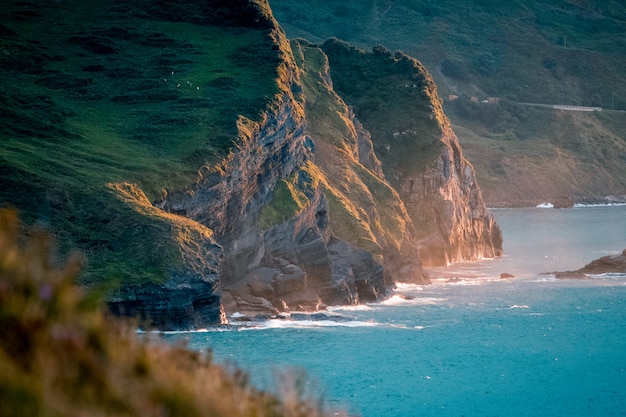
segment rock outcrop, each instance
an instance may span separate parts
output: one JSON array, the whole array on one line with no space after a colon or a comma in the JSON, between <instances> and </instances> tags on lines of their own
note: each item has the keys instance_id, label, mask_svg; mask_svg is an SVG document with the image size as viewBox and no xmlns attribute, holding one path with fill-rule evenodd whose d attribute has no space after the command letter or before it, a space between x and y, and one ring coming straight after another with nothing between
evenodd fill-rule
<instances>
[{"instance_id":1,"label":"rock outcrop","mask_svg":"<svg viewBox=\"0 0 626 417\"><path fill-rule=\"evenodd\" d=\"M371 254L333 236L328 217L328 200L319 190L308 206L298 215L290 221L274 226L266 232L256 248L262 255L257 263L248 264L249 271L243 274L232 275L232 271L224 270L223 289L225 296L224 308L230 313L238 312L245 315L263 315L294 311L316 311L328 305L355 304L362 302L380 301L386 292L382 266L375 261Z\"/></svg>"},{"instance_id":2,"label":"rock outcrop","mask_svg":"<svg viewBox=\"0 0 626 417\"><path fill-rule=\"evenodd\" d=\"M400 52L394 54L381 47L375 47L371 53L331 38L322 47L329 59L334 88L345 101L354 107L356 115L370 133L377 155L381 162L385 177L398 192L414 225L418 240L420 257L423 265L443 265L456 261L498 256L502 254L502 238L500 229L483 201L472 166L463 156L460 146L449 121L443 111L436 87L429 73L417 60ZM382 104L381 96L389 98Z\"/></svg>"},{"instance_id":3,"label":"rock outcrop","mask_svg":"<svg viewBox=\"0 0 626 417\"><path fill-rule=\"evenodd\" d=\"M621 254L611 255L599 258L582 267L579 271L585 274L595 274L618 273L626 273L626 249L624 249Z\"/></svg>"},{"instance_id":4,"label":"rock outcrop","mask_svg":"<svg viewBox=\"0 0 626 417\"><path fill-rule=\"evenodd\" d=\"M429 167L419 173L401 174L397 176L398 187L400 194L407 203L409 213L417 224L426 225L425 229L430 231L423 233L420 242L420 258L425 265L443 265L465 260L496 257L502 255L502 237L500 229L484 202L476 180L474 169L462 155L457 139L448 122L445 118L441 126L441 138L442 146L439 155Z\"/></svg>"},{"instance_id":5,"label":"rock outcrop","mask_svg":"<svg viewBox=\"0 0 626 417\"><path fill-rule=\"evenodd\" d=\"M589 279L591 275L597 275L613 273L622 274L626 274L626 250L625 248L621 254L610 255L602 257L591 262L578 270L572 271L560 271L551 273L558 279Z\"/></svg>"}]
</instances>

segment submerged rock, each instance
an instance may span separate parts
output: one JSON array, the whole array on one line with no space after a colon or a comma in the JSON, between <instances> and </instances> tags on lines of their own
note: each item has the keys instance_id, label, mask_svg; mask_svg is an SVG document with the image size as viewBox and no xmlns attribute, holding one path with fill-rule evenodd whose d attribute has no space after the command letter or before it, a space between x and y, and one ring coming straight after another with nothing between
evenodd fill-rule
<instances>
[{"instance_id":1,"label":"submerged rock","mask_svg":"<svg viewBox=\"0 0 626 417\"><path fill-rule=\"evenodd\" d=\"M605 256L595 260L584 266L584 267L574 271L553 272L553 273L557 279L590 279L590 275L596 275L612 273L622 273L626 274L626 249L624 249L621 254L611 255Z\"/></svg>"}]
</instances>

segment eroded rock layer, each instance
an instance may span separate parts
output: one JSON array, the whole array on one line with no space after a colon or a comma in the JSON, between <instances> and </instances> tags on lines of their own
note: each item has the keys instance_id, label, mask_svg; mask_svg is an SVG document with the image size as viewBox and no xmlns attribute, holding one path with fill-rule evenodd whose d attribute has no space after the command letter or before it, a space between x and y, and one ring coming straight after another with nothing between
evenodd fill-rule
<instances>
[{"instance_id":1,"label":"eroded rock layer","mask_svg":"<svg viewBox=\"0 0 626 417\"><path fill-rule=\"evenodd\" d=\"M82 285L110 288L108 303L114 314L140 317L146 325L166 329L188 329L219 323L237 312L250 317L298 311L316 311L330 305L381 301L396 282L429 283L421 265L500 255L501 239L498 227L484 205L471 165L465 160L440 104L433 81L418 61L401 53L392 54L380 47L368 53L333 40L317 46L303 41L288 42L265 0L193 1L181 5L150 0L97 3L74 23L49 24L74 12L79 0L67 0L45 10L36 2L11 2L2 12L0 65L8 81L0 93L0 109L3 113L0 205L13 205L24 212L27 222L43 224L56 231L63 249L78 248L88 255ZM46 35L46 45L34 39Z\"/></svg>"}]
</instances>

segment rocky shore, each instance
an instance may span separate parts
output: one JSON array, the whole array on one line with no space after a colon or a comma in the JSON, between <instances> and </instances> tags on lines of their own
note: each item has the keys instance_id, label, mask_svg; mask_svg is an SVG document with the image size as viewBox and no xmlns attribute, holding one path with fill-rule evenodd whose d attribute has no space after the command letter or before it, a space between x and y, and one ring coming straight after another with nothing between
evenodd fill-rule
<instances>
[{"instance_id":1,"label":"rocky shore","mask_svg":"<svg viewBox=\"0 0 626 417\"><path fill-rule=\"evenodd\" d=\"M626 249L624 249L621 254L604 256L591 262L578 270L570 271L558 271L549 273L550 275L554 275L558 279L590 279L592 275L608 274L611 273L626 274Z\"/></svg>"}]
</instances>

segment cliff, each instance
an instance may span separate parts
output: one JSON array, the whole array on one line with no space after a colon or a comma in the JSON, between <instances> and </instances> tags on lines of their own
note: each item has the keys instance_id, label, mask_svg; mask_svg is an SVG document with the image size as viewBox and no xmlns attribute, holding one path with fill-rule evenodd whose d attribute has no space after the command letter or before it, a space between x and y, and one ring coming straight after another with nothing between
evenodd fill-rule
<instances>
[{"instance_id":1,"label":"cliff","mask_svg":"<svg viewBox=\"0 0 626 417\"><path fill-rule=\"evenodd\" d=\"M432 79L416 59L378 49L368 53L332 40L322 45L287 40L265 1L202 1L184 6L150 0L131 4L121 1L84 8L67 1L44 10L37 2L13 2L2 12L4 51L0 65L7 73L0 99L6 122L2 127L1 204L20 208L26 221L52 230L59 235L62 253L76 247L87 255L81 285L108 290L110 308L115 314L139 316L148 324L162 328L191 328L220 322L236 311L251 316L298 310L317 310L331 304L349 304L381 300L394 282L428 283L421 266L501 254L501 232L484 205L470 164L465 160L443 111Z\"/></svg>"},{"instance_id":2,"label":"cliff","mask_svg":"<svg viewBox=\"0 0 626 417\"><path fill-rule=\"evenodd\" d=\"M420 258L426 265L440 265L465 259L500 256L502 249L502 238L500 230L484 203L472 165L463 157L460 145L442 108L435 84L427 71L417 60L400 52L394 54L382 47L377 47L370 53L332 38L324 43L323 48L329 58L335 89L353 107L355 113L370 132L376 153L379 157L386 177L404 202L417 234Z\"/></svg>"}]
</instances>

